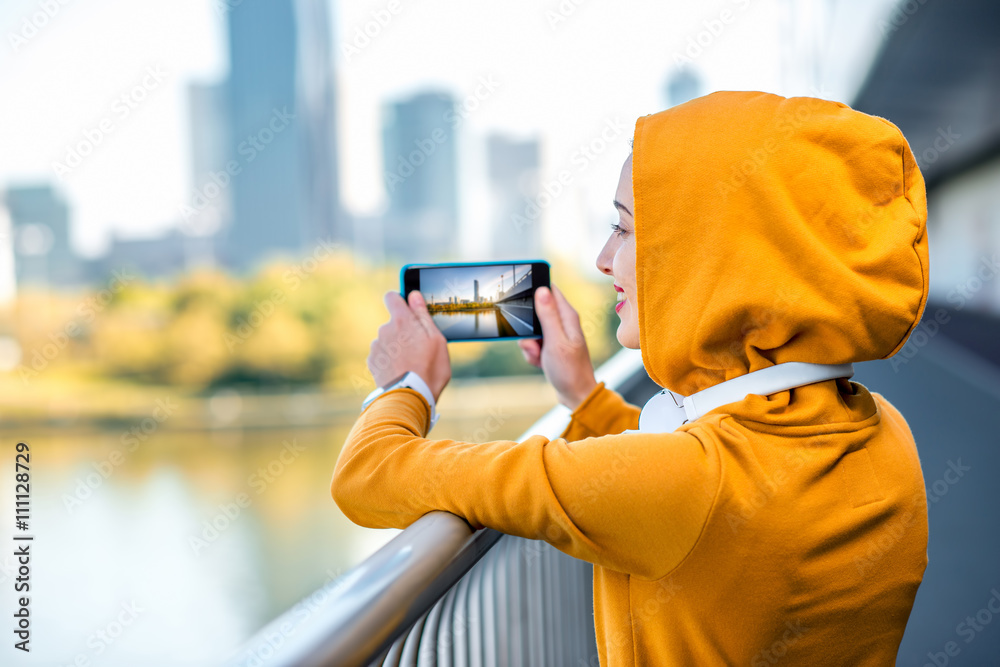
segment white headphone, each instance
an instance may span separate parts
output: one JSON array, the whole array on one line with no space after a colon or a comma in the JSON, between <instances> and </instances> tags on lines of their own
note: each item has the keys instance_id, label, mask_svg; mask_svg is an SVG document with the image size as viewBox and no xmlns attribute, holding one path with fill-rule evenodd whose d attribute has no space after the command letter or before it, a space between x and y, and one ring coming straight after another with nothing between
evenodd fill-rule
<instances>
[{"instance_id":1,"label":"white headphone","mask_svg":"<svg viewBox=\"0 0 1000 667\"><path fill-rule=\"evenodd\" d=\"M749 394L768 395L796 387L836 378L853 376L854 370L852 363L833 365L800 362L786 362L748 373L705 389L686 397L664 388L647 401L640 414L638 430L627 429L623 433L658 433L671 432L681 425L696 420L706 413L718 407L742 400Z\"/></svg>"}]
</instances>

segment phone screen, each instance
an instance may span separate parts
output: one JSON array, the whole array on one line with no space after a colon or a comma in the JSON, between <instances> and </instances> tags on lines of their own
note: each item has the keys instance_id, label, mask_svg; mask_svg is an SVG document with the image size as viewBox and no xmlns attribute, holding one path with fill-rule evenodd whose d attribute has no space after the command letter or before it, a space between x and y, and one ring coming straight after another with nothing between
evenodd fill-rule
<instances>
[{"instance_id":1,"label":"phone screen","mask_svg":"<svg viewBox=\"0 0 1000 667\"><path fill-rule=\"evenodd\" d=\"M417 288L424 298L432 318L447 340L474 340L537 337L542 334L534 308L534 293L537 286L548 285L548 264L543 262L428 265L406 268L404 278L404 295Z\"/></svg>"}]
</instances>

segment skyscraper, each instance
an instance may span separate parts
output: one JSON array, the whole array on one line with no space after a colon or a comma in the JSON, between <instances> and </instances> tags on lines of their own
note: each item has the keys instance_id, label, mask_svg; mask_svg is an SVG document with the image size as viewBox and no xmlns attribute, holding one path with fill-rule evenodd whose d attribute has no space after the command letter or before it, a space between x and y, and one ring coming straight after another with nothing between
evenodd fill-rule
<instances>
[{"instance_id":1,"label":"skyscraper","mask_svg":"<svg viewBox=\"0 0 1000 667\"><path fill-rule=\"evenodd\" d=\"M9 212L13 234L16 277L18 286L29 284L56 286L72 286L80 281L80 266L77 257L71 248L69 234L69 211L67 205L50 184L40 184L29 186L10 187L5 194L6 206Z\"/></svg>"},{"instance_id":2,"label":"skyscraper","mask_svg":"<svg viewBox=\"0 0 1000 667\"><path fill-rule=\"evenodd\" d=\"M457 157L454 128L457 123L454 101L448 93L424 92L407 99L387 105L384 111L383 128L384 181L390 204L385 218L385 252L400 261L431 261L450 258L457 248L458 230Z\"/></svg>"},{"instance_id":3,"label":"skyscraper","mask_svg":"<svg viewBox=\"0 0 1000 667\"><path fill-rule=\"evenodd\" d=\"M237 269L250 269L273 252L299 255L319 238L342 238L335 131L334 89L327 0L245 0L228 11L231 71L227 87L230 140L228 159L236 162L240 171L232 178L233 223L227 233L228 262Z\"/></svg>"},{"instance_id":4,"label":"skyscraper","mask_svg":"<svg viewBox=\"0 0 1000 667\"><path fill-rule=\"evenodd\" d=\"M479 301L479 282L478 280L474 280L474 296L473 301L478 303Z\"/></svg>"},{"instance_id":5,"label":"skyscraper","mask_svg":"<svg viewBox=\"0 0 1000 667\"><path fill-rule=\"evenodd\" d=\"M230 137L228 111L228 90L225 82L212 84L193 83L188 86L188 101L191 132L191 164L192 190L190 198L181 209L180 230L184 237L178 239L184 251L178 269L200 266L213 266L219 263L219 246L222 235L232 222L232 174L227 173L226 164L229 157ZM114 239L112 245L112 254L119 253L132 242Z\"/></svg>"},{"instance_id":6,"label":"skyscraper","mask_svg":"<svg viewBox=\"0 0 1000 667\"><path fill-rule=\"evenodd\" d=\"M683 66L674 73L668 80L664 88L667 106L675 106L701 96L703 84L701 78L694 69L689 66Z\"/></svg>"},{"instance_id":7,"label":"skyscraper","mask_svg":"<svg viewBox=\"0 0 1000 667\"><path fill-rule=\"evenodd\" d=\"M306 162L307 187L306 204L309 223L306 230L310 244L316 239L334 239L349 242L351 237L341 205L339 182L339 171L335 80L328 0L297 0L296 5L299 12L300 37L299 50L300 122L307 140L303 148Z\"/></svg>"},{"instance_id":8,"label":"skyscraper","mask_svg":"<svg viewBox=\"0 0 1000 667\"><path fill-rule=\"evenodd\" d=\"M229 155L230 136L228 120L228 93L225 83L211 84L193 83L188 86L189 116L191 131L191 173L194 192L191 201L191 206L183 211L183 230L190 235L207 235L219 230L231 221L231 189L224 184L229 175L223 175Z\"/></svg>"},{"instance_id":9,"label":"skyscraper","mask_svg":"<svg viewBox=\"0 0 1000 667\"><path fill-rule=\"evenodd\" d=\"M540 256L542 233L542 209L536 205L539 189L539 145L537 140L519 141L495 134L488 138L487 147L488 177L491 196L492 238L491 251L493 259L508 259Z\"/></svg>"},{"instance_id":10,"label":"skyscraper","mask_svg":"<svg viewBox=\"0 0 1000 667\"><path fill-rule=\"evenodd\" d=\"M16 294L16 282L15 261L13 245L13 231L10 217L2 197L0 197L0 304L5 304L12 300Z\"/></svg>"}]
</instances>

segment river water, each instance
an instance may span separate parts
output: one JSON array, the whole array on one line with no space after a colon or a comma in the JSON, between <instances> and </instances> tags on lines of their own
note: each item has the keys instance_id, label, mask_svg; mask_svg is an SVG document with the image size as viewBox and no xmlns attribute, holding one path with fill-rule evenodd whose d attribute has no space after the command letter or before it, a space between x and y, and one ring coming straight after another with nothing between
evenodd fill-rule
<instances>
[{"instance_id":1,"label":"river water","mask_svg":"<svg viewBox=\"0 0 1000 667\"><path fill-rule=\"evenodd\" d=\"M532 331L532 309L524 307L514 308L507 307L502 311L498 309L488 309L463 312L438 312L431 315L437 327L446 335L447 340L489 338L504 336L530 335Z\"/></svg>"},{"instance_id":2,"label":"river water","mask_svg":"<svg viewBox=\"0 0 1000 667\"><path fill-rule=\"evenodd\" d=\"M0 431L3 445L1 515L13 518L14 444L25 439L31 447L31 599L32 653L18 656L15 664L139 666L215 665L229 656L259 628L375 551L400 531L359 528L342 515L330 495L330 478L341 447L357 413L335 423L313 428L173 429L167 424L133 441L121 428L32 429L29 433ZM440 404L442 416L432 436L477 441L516 438L555 403L554 392L535 378L528 381L472 383L461 390L447 389ZM1 524L0 614L13 618L15 568L11 519Z\"/></svg>"}]
</instances>

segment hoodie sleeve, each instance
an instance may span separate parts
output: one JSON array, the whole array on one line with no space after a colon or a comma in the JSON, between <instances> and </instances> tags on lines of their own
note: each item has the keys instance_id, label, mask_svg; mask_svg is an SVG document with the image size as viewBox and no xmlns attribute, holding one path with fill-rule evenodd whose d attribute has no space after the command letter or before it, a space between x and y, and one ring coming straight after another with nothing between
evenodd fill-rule
<instances>
[{"instance_id":1,"label":"hoodie sleeve","mask_svg":"<svg viewBox=\"0 0 1000 667\"><path fill-rule=\"evenodd\" d=\"M597 384L591 392L572 413L570 423L559 437L569 441L581 440L588 437L618 434L627 429L637 429L641 408L629 403L617 392L607 387L603 381Z\"/></svg>"},{"instance_id":2,"label":"hoodie sleeve","mask_svg":"<svg viewBox=\"0 0 1000 667\"><path fill-rule=\"evenodd\" d=\"M523 440L469 443L452 440L430 440L423 437L429 422L429 406L417 391L400 387L382 395L368 406L351 430L336 463L331 485L332 498L353 523L372 528L405 528L429 511L444 510L465 519L474 529L489 527L504 533L544 541L573 557L645 579L657 580L673 569L692 548L709 514L719 482L719 455L714 443L688 431L663 434L624 434L585 438L575 442L536 435Z\"/></svg>"}]
</instances>

